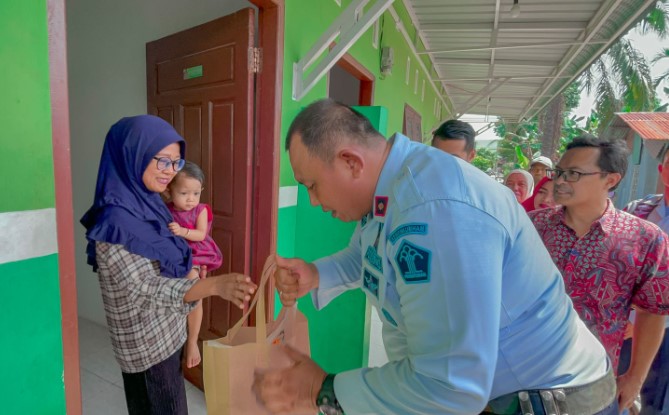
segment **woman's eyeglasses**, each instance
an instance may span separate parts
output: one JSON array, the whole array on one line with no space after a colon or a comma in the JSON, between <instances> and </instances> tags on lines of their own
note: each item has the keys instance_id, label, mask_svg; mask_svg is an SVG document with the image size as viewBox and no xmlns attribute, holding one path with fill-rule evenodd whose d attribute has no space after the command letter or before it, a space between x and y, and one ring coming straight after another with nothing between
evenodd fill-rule
<instances>
[{"instance_id":1,"label":"woman's eyeglasses","mask_svg":"<svg viewBox=\"0 0 669 415\"><path fill-rule=\"evenodd\" d=\"M171 166L175 172L182 170L185 164L185 160L183 159L174 160L174 161L169 158L165 157L153 157L153 159L157 161L157 166L158 170L162 171L167 169Z\"/></svg>"},{"instance_id":2,"label":"woman's eyeglasses","mask_svg":"<svg viewBox=\"0 0 669 415\"><path fill-rule=\"evenodd\" d=\"M596 175L599 174L601 175L610 173L605 171L593 172L580 172L572 170L564 170L555 168L557 169L547 170L547 177L553 180L557 180L562 176L566 182L578 182L582 176Z\"/></svg>"}]
</instances>

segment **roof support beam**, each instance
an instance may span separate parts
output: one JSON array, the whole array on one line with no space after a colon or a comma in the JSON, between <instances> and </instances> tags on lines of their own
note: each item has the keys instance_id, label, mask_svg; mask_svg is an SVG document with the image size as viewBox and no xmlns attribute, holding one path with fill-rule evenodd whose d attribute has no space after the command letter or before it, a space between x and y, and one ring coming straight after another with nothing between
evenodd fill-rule
<instances>
[{"instance_id":1,"label":"roof support beam","mask_svg":"<svg viewBox=\"0 0 669 415\"><path fill-rule=\"evenodd\" d=\"M494 48L497 44L497 40L499 32L500 5L500 0L496 0L495 10L495 14L493 26L493 30L489 46ZM496 62L496 50L492 49L491 53L490 62L488 70L489 84L489 88L492 84L492 79L494 75L495 65L497 63L501 64L501 61ZM486 109L485 116L487 117L489 114L490 98L488 94L488 99L486 103Z\"/></svg>"},{"instance_id":2,"label":"roof support beam","mask_svg":"<svg viewBox=\"0 0 669 415\"><path fill-rule=\"evenodd\" d=\"M470 59L448 58L434 58L435 65L489 65L494 66L494 64L506 66L524 66L547 67L553 68L556 64L556 61L530 60L514 60L510 59L506 60L499 60L495 61L492 59ZM495 52L494 50L493 50L493 57ZM488 73L490 77L492 74Z\"/></svg>"},{"instance_id":3,"label":"roof support beam","mask_svg":"<svg viewBox=\"0 0 669 415\"><path fill-rule=\"evenodd\" d=\"M446 78L434 79L434 81L442 82L446 83L453 82L487 82L490 80L508 79L512 81L518 80L529 79L551 79L556 77L549 75L528 75L530 76L502 77L483 77L461 78ZM573 75L564 75L556 78L568 78ZM534 84L530 86L536 87L540 85L538 85ZM515 81L513 85L517 85Z\"/></svg>"},{"instance_id":4,"label":"roof support beam","mask_svg":"<svg viewBox=\"0 0 669 415\"><path fill-rule=\"evenodd\" d=\"M364 13L364 7L373 0L358 0L352 2L336 19L302 59L293 64L293 90L292 96L294 100L301 100L314 86L336 63L375 21L382 15L384 11L391 7L393 0L378 0ZM339 36L340 40L327 54L313 70L304 78L305 71L323 54L335 40Z\"/></svg>"},{"instance_id":5,"label":"roof support beam","mask_svg":"<svg viewBox=\"0 0 669 415\"><path fill-rule=\"evenodd\" d=\"M470 52L494 50L506 50L521 49L541 47L560 47L580 44L583 42L547 42L543 43L533 43L510 45L501 45L486 47L457 48L447 49L438 49L419 52L419 54L441 54L465 52ZM600 44L607 43L609 40L594 40L589 42L589 44Z\"/></svg>"},{"instance_id":6,"label":"roof support beam","mask_svg":"<svg viewBox=\"0 0 669 415\"><path fill-rule=\"evenodd\" d=\"M466 101L458 111L456 118L460 117L470 109L474 107L477 104L483 99L487 97L500 87L505 84L508 80L508 78L504 78L495 81L481 90L476 94L471 97L468 101Z\"/></svg>"},{"instance_id":7,"label":"roof support beam","mask_svg":"<svg viewBox=\"0 0 669 415\"><path fill-rule=\"evenodd\" d=\"M516 31L539 32L576 32L584 30L586 26L586 22L546 22L544 23L530 22L524 23L502 23L498 26L500 31ZM421 25L421 31L426 32L489 32L493 30L493 26L488 23L453 23L449 24L435 23L429 23Z\"/></svg>"}]
</instances>

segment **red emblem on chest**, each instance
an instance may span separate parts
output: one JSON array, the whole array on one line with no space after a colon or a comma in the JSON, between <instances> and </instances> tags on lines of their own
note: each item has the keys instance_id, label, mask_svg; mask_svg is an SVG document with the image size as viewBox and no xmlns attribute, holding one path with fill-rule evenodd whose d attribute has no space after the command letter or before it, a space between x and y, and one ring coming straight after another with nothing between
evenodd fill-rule
<instances>
[{"instance_id":1,"label":"red emblem on chest","mask_svg":"<svg viewBox=\"0 0 669 415\"><path fill-rule=\"evenodd\" d=\"M387 209L388 203L388 197L386 196L375 196L374 211L374 215L376 216L385 217Z\"/></svg>"}]
</instances>

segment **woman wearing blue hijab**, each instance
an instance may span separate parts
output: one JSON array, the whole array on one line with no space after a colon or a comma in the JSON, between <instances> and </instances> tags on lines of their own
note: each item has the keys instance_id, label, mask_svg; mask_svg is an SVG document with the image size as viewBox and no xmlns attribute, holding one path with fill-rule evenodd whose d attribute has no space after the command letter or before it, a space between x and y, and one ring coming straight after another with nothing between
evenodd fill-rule
<instances>
[{"instance_id":1,"label":"woman wearing blue hijab","mask_svg":"<svg viewBox=\"0 0 669 415\"><path fill-rule=\"evenodd\" d=\"M129 415L188 414L185 387L181 369L181 351L187 335L186 324L187 316L201 298L217 295L241 307L246 305L256 287L247 276L239 274L227 274L202 280L186 278L189 273L197 273L192 267L190 250L184 240L173 235L167 227L172 218L160 195L184 164L185 143L171 125L156 116L145 115L124 118L112 126L105 140L100 163L93 206L86 213L80 221L86 228L88 262L98 274L113 350L122 372Z\"/></svg>"}]
</instances>

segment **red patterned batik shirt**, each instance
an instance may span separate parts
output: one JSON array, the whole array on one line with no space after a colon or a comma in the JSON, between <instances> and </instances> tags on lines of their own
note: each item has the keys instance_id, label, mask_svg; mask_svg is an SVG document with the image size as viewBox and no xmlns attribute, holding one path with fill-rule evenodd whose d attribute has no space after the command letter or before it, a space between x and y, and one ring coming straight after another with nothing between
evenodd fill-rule
<instances>
[{"instance_id":1,"label":"red patterned batik shirt","mask_svg":"<svg viewBox=\"0 0 669 415\"><path fill-rule=\"evenodd\" d=\"M564 208L560 207L534 211L529 214L556 265L563 275L567 292L572 299L575 308L583 321L600 340L609 354L614 368L618 368L618 360L631 305L656 314L669 314L669 297L668 250L667 237L656 225L614 208L610 200L601 218L593 223L588 233L579 239L573 230L564 223Z\"/></svg>"}]
</instances>

